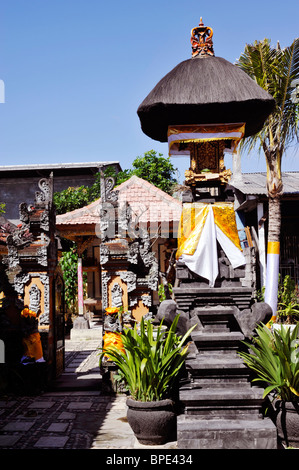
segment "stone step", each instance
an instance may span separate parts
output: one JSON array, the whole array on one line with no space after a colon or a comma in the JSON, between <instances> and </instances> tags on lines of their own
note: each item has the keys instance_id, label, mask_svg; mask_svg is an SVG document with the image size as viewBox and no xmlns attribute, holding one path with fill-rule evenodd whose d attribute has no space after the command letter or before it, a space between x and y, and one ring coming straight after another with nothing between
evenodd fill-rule
<instances>
[{"instance_id":1,"label":"stone step","mask_svg":"<svg viewBox=\"0 0 299 470\"><path fill-rule=\"evenodd\" d=\"M199 351L202 350L206 351L209 350L226 350L226 351L238 349L240 346L240 342L244 340L244 335L240 332L236 331L228 332L213 332L195 331L195 330L191 333L191 337Z\"/></svg>"},{"instance_id":2,"label":"stone step","mask_svg":"<svg viewBox=\"0 0 299 470\"><path fill-rule=\"evenodd\" d=\"M263 393L263 388L253 386L249 383L245 383L243 388L238 389L234 387L226 389L221 390L213 388L198 388L191 391L184 389L180 390L180 400L185 403L192 404L219 403L217 402L226 403L238 403L242 401L245 402L259 402L263 401L262 397Z\"/></svg>"},{"instance_id":3,"label":"stone step","mask_svg":"<svg viewBox=\"0 0 299 470\"><path fill-rule=\"evenodd\" d=\"M277 449L277 434L276 427L269 418L263 419L259 418L255 419L204 419L197 416L179 415L177 418L177 449Z\"/></svg>"},{"instance_id":4,"label":"stone step","mask_svg":"<svg viewBox=\"0 0 299 470\"><path fill-rule=\"evenodd\" d=\"M257 387L253 387L249 384L243 383L244 387L239 386L223 387L203 387L188 389L185 387L180 389L179 396L180 402L185 414L203 414L211 416L217 416L241 414L249 414L253 413L258 415L264 401L262 397L263 393L263 389Z\"/></svg>"}]
</instances>

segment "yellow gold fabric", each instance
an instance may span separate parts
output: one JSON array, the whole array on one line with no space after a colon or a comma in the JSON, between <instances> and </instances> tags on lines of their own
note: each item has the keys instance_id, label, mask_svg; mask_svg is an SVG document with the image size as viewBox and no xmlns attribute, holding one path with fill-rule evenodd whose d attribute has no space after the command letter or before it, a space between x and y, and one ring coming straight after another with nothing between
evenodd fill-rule
<instances>
[{"instance_id":1,"label":"yellow gold fabric","mask_svg":"<svg viewBox=\"0 0 299 470\"><path fill-rule=\"evenodd\" d=\"M235 246L241 250L241 246L237 229L234 209L232 203L216 203L212 206L213 210L215 223L220 229L235 245Z\"/></svg>"},{"instance_id":2,"label":"yellow gold fabric","mask_svg":"<svg viewBox=\"0 0 299 470\"><path fill-rule=\"evenodd\" d=\"M183 254L193 255L195 251L203 229L208 213L209 207L207 204L199 203L195 203L191 204L185 205L184 204L182 212L179 226L178 239L178 249L176 255L177 259Z\"/></svg>"},{"instance_id":3,"label":"yellow gold fabric","mask_svg":"<svg viewBox=\"0 0 299 470\"><path fill-rule=\"evenodd\" d=\"M192 203L184 205L179 226L178 239L178 248L176 256L177 260L182 254L193 255L198 244L208 213L210 207L212 207L214 216L215 223L219 228L234 244L237 248L241 250L240 242L236 224L234 208L232 203L216 203L211 205L203 203Z\"/></svg>"},{"instance_id":4,"label":"yellow gold fabric","mask_svg":"<svg viewBox=\"0 0 299 470\"><path fill-rule=\"evenodd\" d=\"M23 338L22 343L23 343L24 351L24 355L28 357L34 358L36 360L40 359L43 357L43 353L40 335L38 332L34 332L36 333L33 333L27 337Z\"/></svg>"}]
</instances>

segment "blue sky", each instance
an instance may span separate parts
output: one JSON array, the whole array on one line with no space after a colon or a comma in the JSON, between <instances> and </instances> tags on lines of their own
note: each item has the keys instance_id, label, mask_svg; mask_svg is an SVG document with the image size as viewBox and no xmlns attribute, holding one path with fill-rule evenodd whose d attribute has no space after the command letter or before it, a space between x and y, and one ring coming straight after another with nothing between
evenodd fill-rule
<instances>
[{"instance_id":1,"label":"blue sky","mask_svg":"<svg viewBox=\"0 0 299 470\"><path fill-rule=\"evenodd\" d=\"M0 103L0 165L39 164L118 160L123 168L129 168L136 157L153 148L167 157L168 145L154 141L143 134L136 111L139 105L160 79L180 62L191 57L190 30L198 25L201 16L205 24L214 28L214 53L234 63L247 44L268 37L274 45L278 39L283 47L290 45L294 38L299 36L299 0L289 0L285 4L276 0L252 0L248 2L215 0L210 2L175 0L115 0L110 2L99 0L2 0L0 6L0 78L5 83L5 103ZM249 172L266 170L262 154L242 158L242 170ZM283 162L283 170L299 170L299 150L290 149ZM181 178L188 166L188 159L171 158Z\"/></svg>"}]
</instances>

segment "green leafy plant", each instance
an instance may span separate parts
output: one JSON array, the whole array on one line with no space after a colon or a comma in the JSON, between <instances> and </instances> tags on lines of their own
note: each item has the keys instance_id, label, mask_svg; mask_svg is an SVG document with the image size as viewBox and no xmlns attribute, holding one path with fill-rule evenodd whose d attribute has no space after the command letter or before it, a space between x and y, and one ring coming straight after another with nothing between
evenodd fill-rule
<instances>
[{"instance_id":1,"label":"green leafy plant","mask_svg":"<svg viewBox=\"0 0 299 470\"><path fill-rule=\"evenodd\" d=\"M142 156L136 157L132 164L132 168L121 171L117 173L113 167L108 167L104 172L104 177L111 177L115 178L115 185L117 186L135 175L150 182L157 187L170 194L176 182L174 175L176 171L171 162L169 157L166 158L161 154L151 149ZM100 184L101 176L99 172L95 178L94 183L90 186L70 187L59 192L55 192L53 198L57 214L62 214L85 206L101 197L101 186Z\"/></svg>"},{"instance_id":2,"label":"green leafy plant","mask_svg":"<svg viewBox=\"0 0 299 470\"><path fill-rule=\"evenodd\" d=\"M277 312L279 321L283 323L290 324L295 323L299 317L299 313L298 294L295 282L289 275L286 275L281 283L280 281L279 289L278 308Z\"/></svg>"},{"instance_id":3,"label":"green leafy plant","mask_svg":"<svg viewBox=\"0 0 299 470\"><path fill-rule=\"evenodd\" d=\"M78 291L78 276L77 272L78 266L78 256L75 245L68 251L63 251L59 263L62 271L65 288L65 300L67 308L74 313L75 310ZM87 280L86 277L86 273L83 273L83 286L85 286Z\"/></svg>"},{"instance_id":4,"label":"green leafy plant","mask_svg":"<svg viewBox=\"0 0 299 470\"><path fill-rule=\"evenodd\" d=\"M161 302L166 299L165 287L163 283L161 283L160 285L159 283L158 291L159 301ZM169 294L170 293L171 295L173 291L173 287L171 283L168 283Z\"/></svg>"},{"instance_id":5,"label":"green leafy plant","mask_svg":"<svg viewBox=\"0 0 299 470\"><path fill-rule=\"evenodd\" d=\"M154 328L150 320L146 321L142 318L139 332L136 323L133 329L125 329L121 336L124 351L113 346L104 348L100 356L100 364L104 355L118 366L119 374L123 379L132 398L141 401L156 401L167 398L171 395L175 383L188 353L188 345L183 345L195 326L191 328L182 338L176 334L177 323L180 316L176 316L170 327L166 332L163 328L163 321L159 324L157 328Z\"/></svg>"},{"instance_id":6,"label":"green leafy plant","mask_svg":"<svg viewBox=\"0 0 299 470\"><path fill-rule=\"evenodd\" d=\"M272 330L262 324L256 328L257 337L253 337L252 342L245 341L244 344L249 348L248 352L243 351L239 353L245 364L255 372L256 376L252 382L262 382L265 387L263 397L272 394L283 401L299 401L299 360L298 335L299 323L295 326L294 330L282 327L278 330Z\"/></svg>"}]
</instances>

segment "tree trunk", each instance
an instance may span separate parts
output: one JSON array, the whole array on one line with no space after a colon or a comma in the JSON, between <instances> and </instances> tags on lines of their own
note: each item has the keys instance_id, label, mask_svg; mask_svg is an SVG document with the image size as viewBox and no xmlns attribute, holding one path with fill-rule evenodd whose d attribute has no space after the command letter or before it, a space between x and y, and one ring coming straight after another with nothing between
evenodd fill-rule
<instances>
[{"instance_id":1,"label":"tree trunk","mask_svg":"<svg viewBox=\"0 0 299 470\"><path fill-rule=\"evenodd\" d=\"M279 267L280 247L281 212L280 194L275 197L269 197L269 222L268 233L267 256L266 281L265 298L265 302L271 306L272 310L272 319L275 321L276 317L278 294Z\"/></svg>"}]
</instances>

